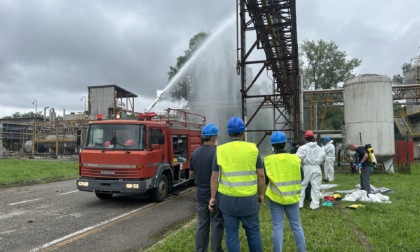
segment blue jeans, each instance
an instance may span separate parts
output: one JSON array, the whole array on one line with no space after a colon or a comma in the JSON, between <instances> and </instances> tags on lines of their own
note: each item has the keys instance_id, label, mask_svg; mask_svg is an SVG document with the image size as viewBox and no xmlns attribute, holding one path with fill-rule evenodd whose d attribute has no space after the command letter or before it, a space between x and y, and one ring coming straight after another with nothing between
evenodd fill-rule
<instances>
[{"instance_id":1,"label":"blue jeans","mask_svg":"<svg viewBox=\"0 0 420 252\"><path fill-rule=\"evenodd\" d=\"M297 249L298 252L302 252L306 251L306 247L304 234L300 220L299 202L291 205L282 205L268 198L268 205L270 209L272 220L273 231L272 235L273 245L273 252L282 251L283 245L284 214L286 213L290 226L294 236Z\"/></svg>"},{"instance_id":2,"label":"blue jeans","mask_svg":"<svg viewBox=\"0 0 420 252\"><path fill-rule=\"evenodd\" d=\"M239 227L239 223L241 222L246 234L248 243L249 251L252 252L262 252L262 240L260 232L259 217L259 212L248 216L234 216L223 213L224 222L226 235L226 247L229 252L240 252Z\"/></svg>"}]
</instances>

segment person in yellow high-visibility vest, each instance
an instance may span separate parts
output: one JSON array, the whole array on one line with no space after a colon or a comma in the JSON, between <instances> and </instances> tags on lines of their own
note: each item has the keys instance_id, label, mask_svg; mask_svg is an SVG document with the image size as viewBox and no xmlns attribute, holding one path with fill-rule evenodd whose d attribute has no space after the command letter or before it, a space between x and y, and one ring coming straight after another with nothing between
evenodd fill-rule
<instances>
[{"instance_id":1,"label":"person in yellow high-visibility vest","mask_svg":"<svg viewBox=\"0 0 420 252\"><path fill-rule=\"evenodd\" d=\"M301 171L300 167L301 161L299 157L295 154L289 154L284 150L287 140L286 135L280 131L274 131L270 138L270 141L274 150L274 154L269 155L264 158L264 163L269 183L266 190L266 195L268 198L268 203L272 219L273 233L272 231L273 251L282 251L283 245L284 213L287 217L296 242L297 251L302 252L306 251L306 246L304 234L300 219L300 213L299 204L301 189Z\"/></svg>"},{"instance_id":2,"label":"person in yellow high-visibility vest","mask_svg":"<svg viewBox=\"0 0 420 252\"><path fill-rule=\"evenodd\" d=\"M241 221L246 234L250 252L258 252L262 251L262 240L260 232L259 205L263 203L264 199L265 178L262 159L259 155L258 150L255 144L243 141L244 132L246 127L242 119L238 117L233 117L228 121L227 128L231 141L217 147L215 157L213 164L211 182L211 197L209 203L209 210L214 211L216 207L216 194L217 196L217 207L223 214L226 239L226 246L229 252L240 252L239 227Z\"/></svg>"}]
</instances>

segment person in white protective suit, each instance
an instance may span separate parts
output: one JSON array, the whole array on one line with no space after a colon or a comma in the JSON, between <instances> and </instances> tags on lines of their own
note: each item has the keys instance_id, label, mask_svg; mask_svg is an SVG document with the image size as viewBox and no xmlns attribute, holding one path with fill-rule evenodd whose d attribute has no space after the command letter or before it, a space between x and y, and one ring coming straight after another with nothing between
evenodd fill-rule
<instances>
[{"instance_id":1,"label":"person in white protective suit","mask_svg":"<svg viewBox=\"0 0 420 252\"><path fill-rule=\"evenodd\" d=\"M299 208L303 208L304 204L306 186L307 187L310 182L311 184L311 199L310 208L314 210L319 208L321 195L320 190L322 179L322 172L320 166L325 160L325 153L323 149L316 144L314 133L311 131L306 131L304 137L307 143L299 148L296 154L301 158L302 162L302 167L304 175L302 182L301 194L299 204Z\"/></svg>"},{"instance_id":2,"label":"person in white protective suit","mask_svg":"<svg viewBox=\"0 0 420 252\"><path fill-rule=\"evenodd\" d=\"M335 147L333 144L333 140L331 140L329 136L325 136L324 139L324 150L325 154L324 173L324 181L329 182L334 181L334 172L335 152Z\"/></svg>"}]
</instances>

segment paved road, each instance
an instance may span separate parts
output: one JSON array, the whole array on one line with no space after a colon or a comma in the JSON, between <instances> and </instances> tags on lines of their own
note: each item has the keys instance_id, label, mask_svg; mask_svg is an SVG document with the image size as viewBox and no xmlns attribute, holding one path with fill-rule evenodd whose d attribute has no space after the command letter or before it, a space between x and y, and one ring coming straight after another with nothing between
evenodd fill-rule
<instances>
[{"instance_id":1,"label":"paved road","mask_svg":"<svg viewBox=\"0 0 420 252\"><path fill-rule=\"evenodd\" d=\"M163 202L158 204L149 201L145 195L117 195L109 200L99 200L93 193L81 192L76 189L75 180L31 186L0 189L0 251L130 251L140 251L157 242L165 232L177 225L195 217L195 188L190 188L170 197Z\"/></svg>"}]
</instances>

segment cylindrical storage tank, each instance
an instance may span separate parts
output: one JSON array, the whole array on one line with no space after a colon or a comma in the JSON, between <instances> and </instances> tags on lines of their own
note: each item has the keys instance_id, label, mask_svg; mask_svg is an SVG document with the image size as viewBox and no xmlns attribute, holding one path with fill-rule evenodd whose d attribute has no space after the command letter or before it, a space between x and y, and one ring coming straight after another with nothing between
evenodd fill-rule
<instances>
[{"instance_id":1,"label":"cylindrical storage tank","mask_svg":"<svg viewBox=\"0 0 420 252\"><path fill-rule=\"evenodd\" d=\"M25 142L24 147L25 153L32 153L32 142L33 141L29 140ZM45 152L46 150L43 144L36 143L34 147L35 147L34 151L40 153Z\"/></svg>"},{"instance_id":2,"label":"cylindrical storage tank","mask_svg":"<svg viewBox=\"0 0 420 252\"><path fill-rule=\"evenodd\" d=\"M73 149L77 147L76 142L76 136L74 135L59 135L58 138L59 143L59 147L60 149L62 148ZM55 135L47 135L43 141L42 141L45 148L55 149L56 147L57 136Z\"/></svg>"},{"instance_id":3,"label":"cylindrical storage tank","mask_svg":"<svg viewBox=\"0 0 420 252\"><path fill-rule=\"evenodd\" d=\"M344 135L346 144L354 143L360 145L371 144L378 161L382 161L387 165L389 160L395 155L394 136L393 106L392 83L390 78L386 76L373 74L365 74L356 77L345 82L343 87L344 113L345 130ZM384 167L388 170L388 167Z\"/></svg>"},{"instance_id":4,"label":"cylindrical storage tank","mask_svg":"<svg viewBox=\"0 0 420 252\"><path fill-rule=\"evenodd\" d=\"M25 142L24 147L25 153L31 153L32 151L32 142L33 141L29 140Z\"/></svg>"}]
</instances>

